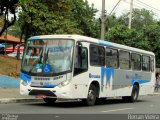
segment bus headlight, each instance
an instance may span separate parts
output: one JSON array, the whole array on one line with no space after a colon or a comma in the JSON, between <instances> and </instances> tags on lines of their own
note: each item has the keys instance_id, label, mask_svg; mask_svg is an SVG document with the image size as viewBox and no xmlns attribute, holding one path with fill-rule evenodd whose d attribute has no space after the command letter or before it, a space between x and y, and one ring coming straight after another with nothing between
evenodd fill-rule
<instances>
[{"instance_id":1,"label":"bus headlight","mask_svg":"<svg viewBox=\"0 0 160 120\"><path fill-rule=\"evenodd\" d=\"M22 80L20 82L22 85L27 86L28 84L28 83Z\"/></svg>"},{"instance_id":2,"label":"bus headlight","mask_svg":"<svg viewBox=\"0 0 160 120\"><path fill-rule=\"evenodd\" d=\"M59 84L59 87L63 87L69 84L70 81L68 80L66 80L62 82Z\"/></svg>"}]
</instances>

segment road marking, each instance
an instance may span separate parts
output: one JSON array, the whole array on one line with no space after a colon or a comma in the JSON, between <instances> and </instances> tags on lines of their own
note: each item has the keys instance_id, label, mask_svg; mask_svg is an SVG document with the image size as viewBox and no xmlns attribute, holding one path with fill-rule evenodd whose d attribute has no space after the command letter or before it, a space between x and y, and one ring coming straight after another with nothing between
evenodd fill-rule
<instances>
[{"instance_id":1,"label":"road marking","mask_svg":"<svg viewBox=\"0 0 160 120\"><path fill-rule=\"evenodd\" d=\"M135 109L133 108L124 108L120 109L116 109L112 110L102 111L100 112L109 112L120 111L132 109Z\"/></svg>"}]
</instances>

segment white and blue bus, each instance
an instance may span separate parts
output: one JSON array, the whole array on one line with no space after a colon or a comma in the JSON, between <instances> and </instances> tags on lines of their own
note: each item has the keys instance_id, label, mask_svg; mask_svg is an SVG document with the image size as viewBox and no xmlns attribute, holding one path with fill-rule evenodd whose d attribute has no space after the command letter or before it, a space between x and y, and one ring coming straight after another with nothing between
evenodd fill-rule
<instances>
[{"instance_id":1,"label":"white and blue bus","mask_svg":"<svg viewBox=\"0 0 160 120\"><path fill-rule=\"evenodd\" d=\"M58 99L76 99L84 101L88 105L94 105L96 101L104 99L108 97L122 97L122 99L127 100L133 102L137 101L139 95L144 95L148 94L153 93L154 89L155 77L155 57L154 53L147 51L114 43L83 36L79 35L44 35L40 36L36 36L30 37L27 41L24 53L22 62L22 66L20 75L21 79L20 86L20 94L25 95L37 96L43 98L45 102L50 104L54 103Z\"/></svg>"}]
</instances>

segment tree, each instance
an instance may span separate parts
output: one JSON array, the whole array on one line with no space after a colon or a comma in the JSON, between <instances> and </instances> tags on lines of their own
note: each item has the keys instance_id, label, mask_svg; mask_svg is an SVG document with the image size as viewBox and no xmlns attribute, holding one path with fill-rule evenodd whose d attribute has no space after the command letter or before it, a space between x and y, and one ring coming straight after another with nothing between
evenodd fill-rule
<instances>
[{"instance_id":1,"label":"tree","mask_svg":"<svg viewBox=\"0 0 160 120\"><path fill-rule=\"evenodd\" d=\"M0 17L0 28L2 28L4 24L3 17Z\"/></svg>"},{"instance_id":2,"label":"tree","mask_svg":"<svg viewBox=\"0 0 160 120\"><path fill-rule=\"evenodd\" d=\"M57 0L53 1L35 0L30 0L25 3L25 4L26 5L22 4L22 11L19 16L19 23L23 33L24 33L26 38L30 37L29 36L41 34L62 34L69 33L67 34L80 33L81 35L82 31L81 30L77 28L76 23L72 18L71 9L72 11L72 4L69 3L71 3L70 0L63 0L61 1Z\"/></svg>"},{"instance_id":3,"label":"tree","mask_svg":"<svg viewBox=\"0 0 160 120\"><path fill-rule=\"evenodd\" d=\"M151 25L156 23L154 19L154 13L151 11L144 9L134 9L133 15L132 26L134 28L138 30L142 30L140 29L147 27L145 26Z\"/></svg>"},{"instance_id":4,"label":"tree","mask_svg":"<svg viewBox=\"0 0 160 120\"><path fill-rule=\"evenodd\" d=\"M149 47L150 45L149 50L155 53L156 59L156 66L159 67L160 67L160 57L159 59L160 51L160 25L156 24L151 25L147 26L144 30L144 37L149 43Z\"/></svg>"},{"instance_id":5,"label":"tree","mask_svg":"<svg viewBox=\"0 0 160 120\"><path fill-rule=\"evenodd\" d=\"M106 25L107 32L110 28L111 28L117 25L118 25L122 24L120 23L118 18L115 14L114 12L112 15L107 16Z\"/></svg>"},{"instance_id":6,"label":"tree","mask_svg":"<svg viewBox=\"0 0 160 120\"><path fill-rule=\"evenodd\" d=\"M0 32L0 37L4 31L9 27L15 23L16 19L16 10L19 0L0 0L0 16L3 17L4 21L4 23ZM11 20L12 21L8 20L8 14L10 14L8 13L13 14L13 19Z\"/></svg>"},{"instance_id":7,"label":"tree","mask_svg":"<svg viewBox=\"0 0 160 120\"><path fill-rule=\"evenodd\" d=\"M141 42L142 40L143 33L138 32L134 29L129 29L127 26L123 25L118 25L113 27L112 27L106 35L106 39L112 42L118 43L121 44L130 46L135 47L141 48L142 49L146 49L146 48L148 45L148 43L143 41L144 42Z\"/></svg>"},{"instance_id":8,"label":"tree","mask_svg":"<svg viewBox=\"0 0 160 120\"><path fill-rule=\"evenodd\" d=\"M133 8L132 23L132 28L137 29L135 30L140 30L145 27L149 25L157 23L156 22L156 20L154 20L154 13L151 11L144 9L139 9L135 8L134 10ZM129 17L128 19L129 13L126 13L124 14L118 18L120 20L118 20L120 23L125 25L128 26Z\"/></svg>"},{"instance_id":9,"label":"tree","mask_svg":"<svg viewBox=\"0 0 160 120\"><path fill-rule=\"evenodd\" d=\"M16 21L15 24L8 29L8 34L15 36L19 38L20 38L21 34L21 31L18 21Z\"/></svg>"},{"instance_id":10,"label":"tree","mask_svg":"<svg viewBox=\"0 0 160 120\"><path fill-rule=\"evenodd\" d=\"M87 0L83 1L85 0L71 0L73 5L73 7L72 11L73 17L77 24L77 27L83 31L83 35L92 37L97 38L99 37L100 29L100 25L98 20L96 18L95 20L95 15L97 11L97 9L95 9L93 3L90 7Z\"/></svg>"},{"instance_id":11,"label":"tree","mask_svg":"<svg viewBox=\"0 0 160 120\"><path fill-rule=\"evenodd\" d=\"M25 33L26 38L27 38L32 35L45 34L82 34L87 36L98 37L99 27L97 20L94 18L96 11L97 10L93 8L93 6L90 7L86 1L80 0L52 0L45 0L47 1L41 0L31 0L26 2L26 3L21 5L22 7L22 11L19 16L19 23L22 30L22 33Z\"/></svg>"}]
</instances>

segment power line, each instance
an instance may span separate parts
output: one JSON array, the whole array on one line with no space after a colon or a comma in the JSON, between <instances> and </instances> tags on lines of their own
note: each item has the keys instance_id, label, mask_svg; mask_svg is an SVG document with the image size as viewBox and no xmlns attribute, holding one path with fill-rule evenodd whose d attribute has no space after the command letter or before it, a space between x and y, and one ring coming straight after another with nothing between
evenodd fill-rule
<instances>
[{"instance_id":1,"label":"power line","mask_svg":"<svg viewBox=\"0 0 160 120\"><path fill-rule=\"evenodd\" d=\"M137 8L144 8L144 7L141 7L142 5L139 4L137 3L137 4L135 4L136 2L135 0L134 3L133 3L135 7L137 7ZM125 3L130 4L130 2L127 2L127 1L122 1L125 2ZM138 4L138 5L137 5ZM140 5L140 6L139 6Z\"/></svg>"},{"instance_id":2,"label":"power line","mask_svg":"<svg viewBox=\"0 0 160 120\"><path fill-rule=\"evenodd\" d=\"M138 2L142 4L151 8L160 12L160 10L156 8L145 3L139 0L135 0Z\"/></svg>"},{"instance_id":3,"label":"power line","mask_svg":"<svg viewBox=\"0 0 160 120\"><path fill-rule=\"evenodd\" d=\"M134 6L138 8L141 8L141 9L145 7L142 7L142 4L139 3L138 2L134 1ZM160 12L160 10L159 10L155 8L155 9L152 8L151 10L153 10L153 11L157 12L157 11ZM125 3L130 4L129 2L126 1L122 1L125 2ZM148 6L145 6L148 7L148 9L151 8L151 7ZM136 4L138 4L137 6ZM157 10L155 11L155 9ZM139 6L139 5L141 5ZM136 4L135 3L136 3ZM154 13L155 14L155 13Z\"/></svg>"},{"instance_id":4,"label":"power line","mask_svg":"<svg viewBox=\"0 0 160 120\"><path fill-rule=\"evenodd\" d=\"M110 15L111 15L113 11L114 11L121 1L122 0L119 0L115 6L114 7L109 14Z\"/></svg>"}]
</instances>

